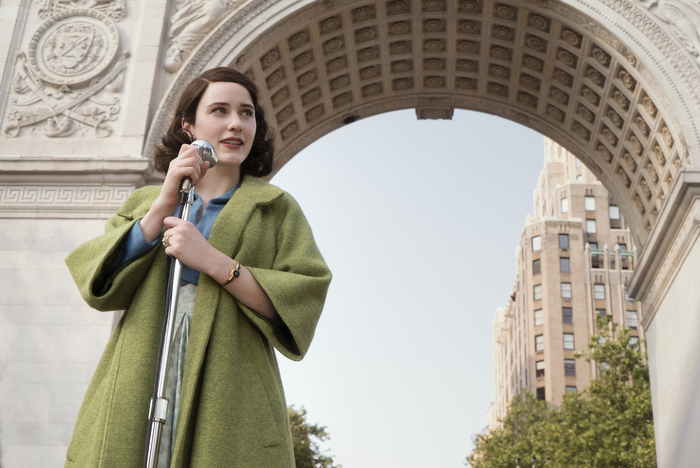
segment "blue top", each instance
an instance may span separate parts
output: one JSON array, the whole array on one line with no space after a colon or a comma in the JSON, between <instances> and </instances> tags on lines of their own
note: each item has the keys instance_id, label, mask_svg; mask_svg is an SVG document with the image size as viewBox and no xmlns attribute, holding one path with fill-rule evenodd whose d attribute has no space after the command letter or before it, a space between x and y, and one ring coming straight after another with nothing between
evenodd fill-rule
<instances>
[{"instance_id":1,"label":"blue top","mask_svg":"<svg viewBox=\"0 0 700 468\"><path fill-rule=\"evenodd\" d=\"M226 204L240 185L239 183L229 191L218 197L212 199L203 208L203 202L201 197L195 193L189 221L193 223L208 241L214 222ZM110 274L132 260L144 254L160 242L160 237L149 243L145 239L141 229L139 219L130 231L121 247L118 255L109 269ZM181 284L191 283L197 285L201 273L183 264ZM174 215L178 216L179 206Z\"/></svg>"}]
</instances>

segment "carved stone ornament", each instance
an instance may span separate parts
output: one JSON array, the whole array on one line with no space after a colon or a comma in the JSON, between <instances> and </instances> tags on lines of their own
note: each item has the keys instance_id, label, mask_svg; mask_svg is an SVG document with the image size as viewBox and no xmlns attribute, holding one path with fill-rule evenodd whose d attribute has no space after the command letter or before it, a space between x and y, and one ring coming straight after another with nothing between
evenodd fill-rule
<instances>
[{"instance_id":1,"label":"carved stone ornament","mask_svg":"<svg viewBox=\"0 0 700 468\"><path fill-rule=\"evenodd\" d=\"M237 6L241 4L243 0L192 0L187 2L182 2L182 7L171 17L171 23L168 33L170 42L163 65L168 72L175 73L186 59L189 53L200 41L205 36L227 16Z\"/></svg>"},{"instance_id":2,"label":"carved stone ornament","mask_svg":"<svg viewBox=\"0 0 700 468\"><path fill-rule=\"evenodd\" d=\"M35 74L45 82L58 85L75 85L84 83L97 76L109 67L117 53L119 46L119 33L113 21L100 13L90 10L69 10L52 17L37 30L29 45L29 63Z\"/></svg>"},{"instance_id":3,"label":"carved stone ornament","mask_svg":"<svg viewBox=\"0 0 700 468\"><path fill-rule=\"evenodd\" d=\"M667 24L674 34L687 49L697 58L700 54L700 7L697 2L686 0L640 0L640 4L646 8L655 16L663 22Z\"/></svg>"},{"instance_id":4,"label":"carved stone ornament","mask_svg":"<svg viewBox=\"0 0 700 468\"><path fill-rule=\"evenodd\" d=\"M100 139L108 136L113 132L108 122L116 120L116 115L120 110L120 99L116 95L122 88L127 59L130 54L125 50L114 64L119 44L118 32L112 20L98 12L90 10L69 10L52 17L38 29L29 46L29 54L18 52L11 89L13 93L9 103L4 130L5 137L19 137L22 129L31 127L34 134L39 132L48 137L67 137L77 133L83 135L90 127Z\"/></svg>"},{"instance_id":5,"label":"carved stone ornament","mask_svg":"<svg viewBox=\"0 0 700 468\"><path fill-rule=\"evenodd\" d=\"M89 9L104 14L116 22L120 21L126 17L126 0L74 0L70 1L60 0L41 0L41 5L38 13L40 18L45 20L57 14L72 10L80 10Z\"/></svg>"}]
</instances>

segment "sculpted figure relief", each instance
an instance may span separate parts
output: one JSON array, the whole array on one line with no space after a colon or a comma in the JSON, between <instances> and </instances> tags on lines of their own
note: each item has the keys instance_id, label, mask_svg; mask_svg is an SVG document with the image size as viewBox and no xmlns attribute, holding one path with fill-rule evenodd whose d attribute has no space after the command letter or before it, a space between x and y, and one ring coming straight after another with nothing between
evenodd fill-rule
<instances>
[{"instance_id":1,"label":"sculpted figure relief","mask_svg":"<svg viewBox=\"0 0 700 468\"><path fill-rule=\"evenodd\" d=\"M640 3L659 19L669 25L679 39L688 49L697 58L700 54L700 6L696 1L686 0L640 0Z\"/></svg>"},{"instance_id":2,"label":"sculpted figure relief","mask_svg":"<svg viewBox=\"0 0 700 468\"><path fill-rule=\"evenodd\" d=\"M188 1L180 2L178 10L172 17L169 32L170 45L167 51L164 63L166 70L173 73L178 70L189 53L207 33L211 31L221 20L229 12L245 0L190 0Z\"/></svg>"}]
</instances>

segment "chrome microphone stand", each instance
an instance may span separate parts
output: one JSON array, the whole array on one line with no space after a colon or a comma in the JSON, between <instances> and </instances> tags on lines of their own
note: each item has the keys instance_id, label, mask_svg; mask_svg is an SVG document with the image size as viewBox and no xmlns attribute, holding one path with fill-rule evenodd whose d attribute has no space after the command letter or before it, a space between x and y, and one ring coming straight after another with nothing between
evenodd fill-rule
<instances>
[{"instance_id":1,"label":"chrome microphone stand","mask_svg":"<svg viewBox=\"0 0 700 468\"><path fill-rule=\"evenodd\" d=\"M156 365L156 374L153 395L150 401L146 447L144 459L144 468L155 468L157 464L162 429L167 419L167 413L169 402L165 396L169 358L171 350L180 285L182 274L182 264L178 259L172 258L166 292L166 300L158 359ZM182 219L189 220L194 197L194 187L189 178L184 178L180 187L180 202L178 217ZM214 166L218 160L215 152L211 144L204 140L195 140L190 144L197 148L203 160L211 162L209 167Z\"/></svg>"}]
</instances>

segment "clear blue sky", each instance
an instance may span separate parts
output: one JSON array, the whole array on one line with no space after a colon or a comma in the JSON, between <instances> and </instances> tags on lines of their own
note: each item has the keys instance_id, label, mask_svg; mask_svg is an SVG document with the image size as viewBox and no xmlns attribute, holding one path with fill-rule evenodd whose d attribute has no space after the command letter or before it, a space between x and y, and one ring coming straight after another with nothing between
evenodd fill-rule
<instances>
[{"instance_id":1,"label":"clear blue sky","mask_svg":"<svg viewBox=\"0 0 700 468\"><path fill-rule=\"evenodd\" d=\"M532 212L532 192L543 164L543 136L520 125L486 114L456 111L452 121L418 121L413 110L385 114L356 122L324 137L297 155L271 181L297 198L313 228L316 240L335 277L309 355L298 364L279 357L288 403L307 408L309 422L326 426L332 438L323 445L344 468L463 468L466 456L472 451L472 437L484 429L488 409L493 399L493 316L496 308L505 305L515 278L515 250L527 214Z\"/></svg>"}]
</instances>

